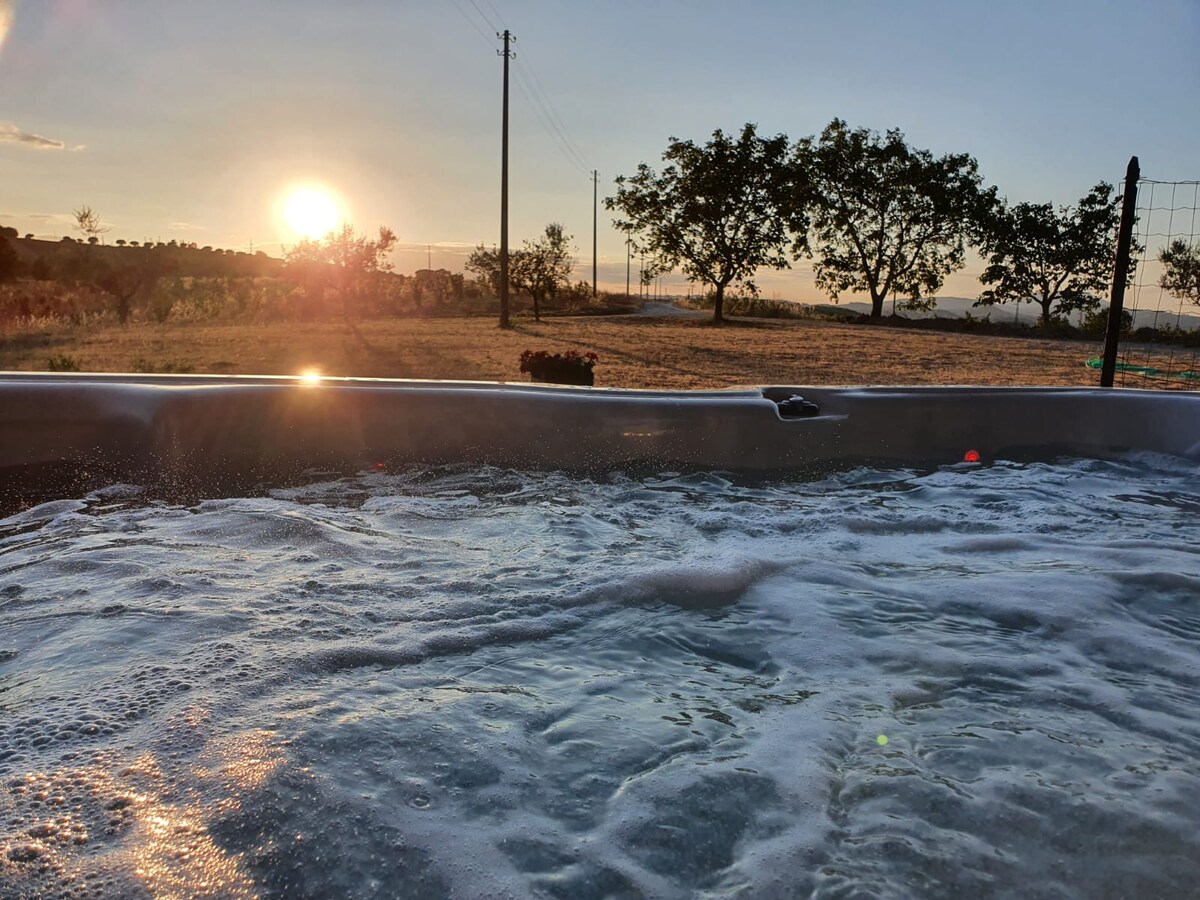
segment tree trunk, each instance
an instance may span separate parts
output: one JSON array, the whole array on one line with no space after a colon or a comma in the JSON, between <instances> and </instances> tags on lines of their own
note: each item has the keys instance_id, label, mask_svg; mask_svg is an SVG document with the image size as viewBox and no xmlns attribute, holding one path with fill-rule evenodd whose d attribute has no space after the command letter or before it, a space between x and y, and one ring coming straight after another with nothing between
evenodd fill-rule
<instances>
[{"instance_id":1,"label":"tree trunk","mask_svg":"<svg viewBox=\"0 0 1200 900\"><path fill-rule=\"evenodd\" d=\"M713 324L719 326L724 324L723 308L725 285L718 283L715 287L714 311Z\"/></svg>"},{"instance_id":2,"label":"tree trunk","mask_svg":"<svg viewBox=\"0 0 1200 900\"><path fill-rule=\"evenodd\" d=\"M876 322L882 319L884 296L878 295L874 288L871 289L871 312L869 317L872 322Z\"/></svg>"},{"instance_id":3,"label":"tree trunk","mask_svg":"<svg viewBox=\"0 0 1200 900\"><path fill-rule=\"evenodd\" d=\"M127 325L130 316L131 308L131 297L123 296L118 296L117 301L117 313L119 324L123 326Z\"/></svg>"},{"instance_id":4,"label":"tree trunk","mask_svg":"<svg viewBox=\"0 0 1200 900\"><path fill-rule=\"evenodd\" d=\"M1043 328L1048 329L1051 323L1051 307L1053 300L1051 299L1042 299L1038 301L1042 308L1042 313L1041 324Z\"/></svg>"},{"instance_id":5,"label":"tree trunk","mask_svg":"<svg viewBox=\"0 0 1200 900\"><path fill-rule=\"evenodd\" d=\"M534 309L535 321L540 323L540 292L533 290L532 294Z\"/></svg>"}]
</instances>

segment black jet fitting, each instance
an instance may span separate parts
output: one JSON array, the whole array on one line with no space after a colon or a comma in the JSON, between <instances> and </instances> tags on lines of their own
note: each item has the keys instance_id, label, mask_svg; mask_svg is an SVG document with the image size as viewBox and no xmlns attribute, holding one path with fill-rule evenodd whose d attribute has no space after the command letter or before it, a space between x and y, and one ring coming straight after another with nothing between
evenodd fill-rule
<instances>
[{"instance_id":1,"label":"black jet fitting","mask_svg":"<svg viewBox=\"0 0 1200 900\"><path fill-rule=\"evenodd\" d=\"M803 418L814 417L820 415L820 409L817 404L798 395L793 395L787 399L777 402L778 411L782 418Z\"/></svg>"}]
</instances>

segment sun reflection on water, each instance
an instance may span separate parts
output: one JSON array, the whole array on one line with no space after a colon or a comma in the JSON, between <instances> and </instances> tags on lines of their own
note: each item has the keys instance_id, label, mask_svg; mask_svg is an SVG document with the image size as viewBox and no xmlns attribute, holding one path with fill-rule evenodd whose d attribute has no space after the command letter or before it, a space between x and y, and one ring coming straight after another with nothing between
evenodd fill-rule
<instances>
[{"instance_id":1,"label":"sun reflection on water","mask_svg":"<svg viewBox=\"0 0 1200 900\"><path fill-rule=\"evenodd\" d=\"M245 796L259 789L286 759L273 732L259 730L210 741L200 753L196 764L173 774L156 754L146 751L131 759L106 751L96 752L87 764L50 771L32 771L9 778L0 789L0 882L26 885L35 895L95 891L97 897L147 893L158 898L211 897L252 898L259 893L239 854L231 854L217 844L210 830L214 822L239 810ZM206 716L193 716L187 724L202 725Z\"/></svg>"}]
</instances>

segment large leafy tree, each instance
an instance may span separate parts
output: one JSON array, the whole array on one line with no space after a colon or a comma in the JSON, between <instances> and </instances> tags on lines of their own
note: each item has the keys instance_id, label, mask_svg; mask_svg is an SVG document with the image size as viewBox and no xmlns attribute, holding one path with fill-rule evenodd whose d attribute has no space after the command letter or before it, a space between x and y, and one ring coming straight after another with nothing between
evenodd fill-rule
<instances>
[{"instance_id":1,"label":"large leafy tree","mask_svg":"<svg viewBox=\"0 0 1200 900\"><path fill-rule=\"evenodd\" d=\"M981 294L976 306L1020 302L1040 304L1042 325L1048 327L1055 317L1078 310L1095 311L1111 277L1114 252L1114 238L1120 215L1119 201L1110 184L1100 182L1074 206L1055 207L1050 203L998 204L991 213L982 236L982 248L987 265L979 280L990 287Z\"/></svg>"},{"instance_id":2,"label":"large leafy tree","mask_svg":"<svg viewBox=\"0 0 1200 900\"><path fill-rule=\"evenodd\" d=\"M1164 268L1160 280L1161 286L1171 294L1200 306L1200 246L1189 246L1183 239L1176 239L1160 251L1159 260Z\"/></svg>"},{"instance_id":3,"label":"large leafy tree","mask_svg":"<svg viewBox=\"0 0 1200 900\"><path fill-rule=\"evenodd\" d=\"M966 153L935 157L930 151L910 148L903 133L894 129L882 135L864 128L850 129L844 121L835 118L818 137L801 139L795 146L793 164L799 172L797 204L807 207L812 216L816 283L835 300L845 291L869 294L872 319L881 318L884 300L893 293L905 298L910 308L930 308L946 276L964 265L965 250L994 191L983 188L976 161Z\"/></svg>"},{"instance_id":4,"label":"large leafy tree","mask_svg":"<svg viewBox=\"0 0 1200 900\"><path fill-rule=\"evenodd\" d=\"M375 240L360 234L348 223L320 240L304 239L285 254L286 270L319 298L331 290L341 303L343 316L348 319L361 305L367 294L378 286L379 275L392 270L389 255L397 240L392 229L381 227Z\"/></svg>"},{"instance_id":5,"label":"large leafy tree","mask_svg":"<svg viewBox=\"0 0 1200 900\"><path fill-rule=\"evenodd\" d=\"M542 236L533 241L526 240L523 249L514 254L511 262L513 280L518 289L527 291L533 299L535 320L540 320L541 303L548 297L554 297L560 289L567 284L574 261L571 255L571 236L566 234L561 223L548 224Z\"/></svg>"},{"instance_id":6,"label":"large leafy tree","mask_svg":"<svg viewBox=\"0 0 1200 900\"><path fill-rule=\"evenodd\" d=\"M753 277L758 268L788 268L789 226L803 238L807 223L801 208L787 202L796 192L788 187L794 171L787 165L788 139L783 135L767 138L758 135L754 124L746 124L739 135L727 135L718 129L704 146L672 137L662 158L666 165L659 174L642 162L635 175L617 177L617 195L605 199L605 208L620 214L613 224L632 237L635 248L650 253L658 272L680 267L689 278L714 286L714 324L722 324L725 290L733 282L754 290Z\"/></svg>"}]
</instances>

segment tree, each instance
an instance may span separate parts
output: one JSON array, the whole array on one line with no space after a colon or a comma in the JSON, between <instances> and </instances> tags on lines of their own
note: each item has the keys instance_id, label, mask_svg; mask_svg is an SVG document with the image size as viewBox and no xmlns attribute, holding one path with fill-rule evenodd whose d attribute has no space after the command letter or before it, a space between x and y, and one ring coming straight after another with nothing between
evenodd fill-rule
<instances>
[{"instance_id":1,"label":"tree","mask_svg":"<svg viewBox=\"0 0 1200 900\"><path fill-rule=\"evenodd\" d=\"M15 249L6 235L0 234L0 283L15 279L20 272L21 262Z\"/></svg>"},{"instance_id":2,"label":"tree","mask_svg":"<svg viewBox=\"0 0 1200 900\"><path fill-rule=\"evenodd\" d=\"M155 284L164 271L164 262L160 256L152 253L122 254L122 262L115 264L97 254L77 250L63 260L59 277L80 284L89 285L107 294L113 300L113 309L121 326L126 325L131 317L134 299Z\"/></svg>"},{"instance_id":3,"label":"tree","mask_svg":"<svg viewBox=\"0 0 1200 900\"><path fill-rule=\"evenodd\" d=\"M964 153L934 157L931 151L911 148L897 128L882 135L864 128L850 129L843 120L834 119L818 137L801 139L794 150L793 164L800 174L793 180L802 193L795 202L810 209L816 246L814 270L817 284L836 301L843 290L869 294L872 320L881 318L884 300L893 293L906 297L908 308L932 308L930 296L941 288L946 275L964 266L965 246L976 231L980 215L994 196L994 189L983 190L975 159Z\"/></svg>"},{"instance_id":4,"label":"tree","mask_svg":"<svg viewBox=\"0 0 1200 900\"><path fill-rule=\"evenodd\" d=\"M574 261L571 255L570 236L565 233L562 224L552 223L546 226L543 236L534 241L526 240L524 248L513 255L510 261L512 280L519 290L526 290L533 298L535 320L540 321L541 304L547 296L554 297L560 288L567 284Z\"/></svg>"},{"instance_id":5,"label":"tree","mask_svg":"<svg viewBox=\"0 0 1200 900\"><path fill-rule=\"evenodd\" d=\"M1160 281L1161 287L1168 292L1193 304L1200 305L1200 245L1190 247L1183 239L1175 239L1168 247L1161 250L1158 257L1164 268Z\"/></svg>"},{"instance_id":6,"label":"tree","mask_svg":"<svg viewBox=\"0 0 1200 900\"><path fill-rule=\"evenodd\" d=\"M493 245L490 249L485 247L481 244L477 246L464 264L464 268L473 274L491 290L494 295L498 296L500 292L500 279L501 273L499 250ZM510 251L510 268L513 255Z\"/></svg>"},{"instance_id":7,"label":"tree","mask_svg":"<svg viewBox=\"0 0 1200 900\"><path fill-rule=\"evenodd\" d=\"M109 232L109 228L102 225L99 215L89 205L85 205L73 212L75 223L75 229L85 237L89 239L89 243L98 243L100 235Z\"/></svg>"},{"instance_id":8,"label":"tree","mask_svg":"<svg viewBox=\"0 0 1200 900\"><path fill-rule=\"evenodd\" d=\"M1012 302L1037 302L1041 307L1041 324L1048 328L1055 316L1081 310L1092 311L1101 303L1099 295L1108 287L1115 251L1113 241L1120 215L1119 199L1109 184L1100 182L1074 206L1062 206L1056 211L1052 203L997 204L986 221L982 236L982 249L988 264L979 279L983 284L995 286L983 292L975 305L991 305Z\"/></svg>"},{"instance_id":9,"label":"tree","mask_svg":"<svg viewBox=\"0 0 1200 900\"><path fill-rule=\"evenodd\" d=\"M388 255L395 245L397 238L391 229L381 226L374 241L358 233L348 224L319 240L305 239L285 253L285 269L321 298L330 288L341 302L343 316L348 319L362 304L367 293L376 286L380 275L393 269Z\"/></svg>"},{"instance_id":10,"label":"tree","mask_svg":"<svg viewBox=\"0 0 1200 900\"><path fill-rule=\"evenodd\" d=\"M787 136L759 138L754 124L745 124L739 136L728 136L718 129L704 146L671 137L662 158L667 165L659 175L643 162L634 176L616 178L617 196L604 199L606 209L621 213L613 224L633 239L635 249L648 251L661 272L680 266L689 278L713 285L715 291L714 324L722 325L725 288L735 281L754 291L753 276L760 267L780 269L789 267L788 242L789 225L803 238L807 224L803 209L792 203L790 217L785 210L789 196L797 194L788 186L792 172L786 164Z\"/></svg>"}]
</instances>

